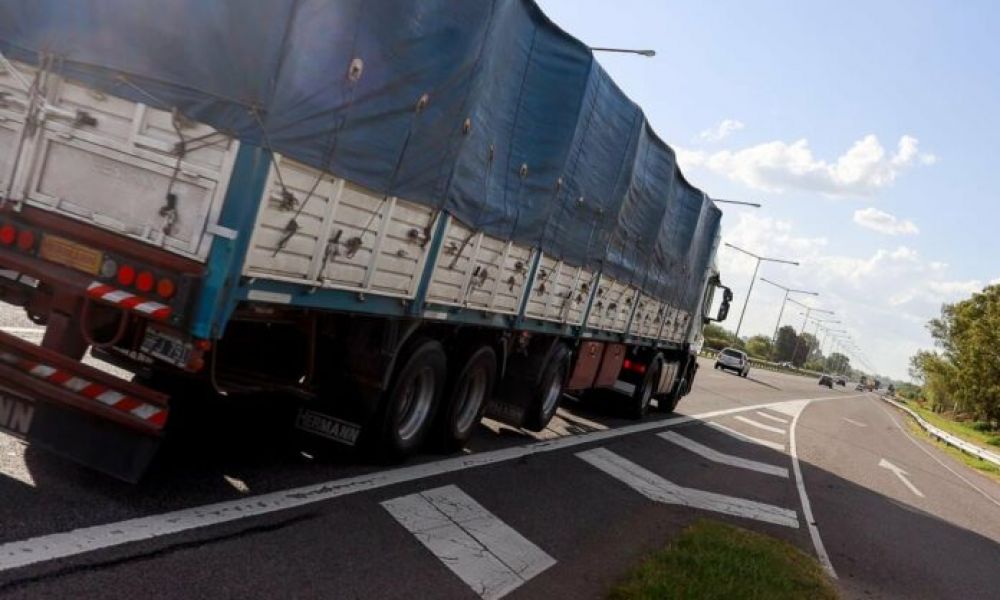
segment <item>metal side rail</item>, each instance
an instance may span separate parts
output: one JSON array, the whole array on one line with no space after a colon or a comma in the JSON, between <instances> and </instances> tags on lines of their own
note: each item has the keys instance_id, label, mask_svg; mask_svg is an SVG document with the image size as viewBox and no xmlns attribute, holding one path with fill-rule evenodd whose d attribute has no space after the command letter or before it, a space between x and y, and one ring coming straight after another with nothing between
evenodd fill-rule
<instances>
[{"instance_id":1,"label":"metal side rail","mask_svg":"<svg viewBox=\"0 0 1000 600\"><path fill-rule=\"evenodd\" d=\"M54 453L129 482L138 481L152 460L159 446L168 415L168 396L129 382L42 347L27 342L0 331L0 429Z\"/></svg>"},{"instance_id":2,"label":"metal side rail","mask_svg":"<svg viewBox=\"0 0 1000 600\"><path fill-rule=\"evenodd\" d=\"M917 423L926 431L934 437L973 456L1000 466L1000 455L989 451L975 444L968 442L937 427L932 425L920 416L914 411L901 403L884 396L880 395L883 400L904 411L914 418Z\"/></svg>"}]
</instances>

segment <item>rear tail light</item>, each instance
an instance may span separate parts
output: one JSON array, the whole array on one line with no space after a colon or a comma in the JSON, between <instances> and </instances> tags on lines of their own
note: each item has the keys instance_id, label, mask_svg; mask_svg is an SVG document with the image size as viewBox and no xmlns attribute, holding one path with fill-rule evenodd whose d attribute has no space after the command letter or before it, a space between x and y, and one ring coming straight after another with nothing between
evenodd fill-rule
<instances>
[{"instance_id":1,"label":"rear tail light","mask_svg":"<svg viewBox=\"0 0 1000 600\"><path fill-rule=\"evenodd\" d=\"M29 230L22 230L17 237L17 246L22 250L27 251L32 249L35 244L35 236L33 232Z\"/></svg>"},{"instance_id":2,"label":"rear tail light","mask_svg":"<svg viewBox=\"0 0 1000 600\"><path fill-rule=\"evenodd\" d=\"M149 271L143 271L136 277L135 288L142 292L149 292L153 289L155 282L154 276Z\"/></svg>"},{"instance_id":3,"label":"rear tail light","mask_svg":"<svg viewBox=\"0 0 1000 600\"><path fill-rule=\"evenodd\" d=\"M131 286L134 281L135 281L136 273L134 268L128 265L123 265L119 267L117 274L117 280L119 284L126 286Z\"/></svg>"},{"instance_id":4,"label":"rear tail light","mask_svg":"<svg viewBox=\"0 0 1000 600\"><path fill-rule=\"evenodd\" d=\"M628 358L623 361L623 367L625 370L632 371L639 374L645 374L647 367L645 364L638 362L634 362Z\"/></svg>"},{"instance_id":5,"label":"rear tail light","mask_svg":"<svg viewBox=\"0 0 1000 600\"><path fill-rule=\"evenodd\" d=\"M172 297L176 291L176 286L172 280L165 278L157 282L157 294L164 299L168 299Z\"/></svg>"},{"instance_id":6,"label":"rear tail light","mask_svg":"<svg viewBox=\"0 0 1000 600\"><path fill-rule=\"evenodd\" d=\"M14 243L17 236L17 229L12 225L8 223L0 227L0 243L8 246Z\"/></svg>"}]
</instances>

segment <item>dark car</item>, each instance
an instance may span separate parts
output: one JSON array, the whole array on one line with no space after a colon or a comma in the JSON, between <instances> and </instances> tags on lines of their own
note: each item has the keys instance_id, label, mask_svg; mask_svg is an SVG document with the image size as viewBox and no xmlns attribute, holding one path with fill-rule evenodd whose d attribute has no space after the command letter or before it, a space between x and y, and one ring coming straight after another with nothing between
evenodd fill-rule
<instances>
[{"instance_id":1,"label":"dark car","mask_svg":"<svg viewBox=\"0 0 1000 600\"><path fill-rule=\"evenodd\" d=\"M818 382L819 385L823 385L833 389L834 383L833 378L829 375L822 375Z\"/></svg>"},{"instance_id":2,"label":"dark car","mask_svg":"<svg viewBox=\"0 0 1000 600\"><path fill-rule=\"evenodd\" d=\"M846 378L841 376L836 378L836 384L840 386L845 386L846 388L847 383Z\"/></svg>"}]
</instances>

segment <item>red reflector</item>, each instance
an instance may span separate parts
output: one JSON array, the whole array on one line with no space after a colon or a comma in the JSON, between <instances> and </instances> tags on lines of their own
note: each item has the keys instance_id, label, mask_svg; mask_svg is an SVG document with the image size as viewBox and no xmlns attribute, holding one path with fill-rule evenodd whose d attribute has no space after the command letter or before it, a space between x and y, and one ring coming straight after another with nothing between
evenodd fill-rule
<instances>
[{"instance_id":1,"label":"red reflector","mask_svg":"<svg viewBox=\"0 0 1000 600\"><path fill-rule=\"evenodd\" d=\"M0 243L7 245L13 244L16 238L17 231L14 226L8 223L0 227Z\"/></svg>"},{"instance_id":2,"label":"red reflector","mask_svg":"<svg viewBox=\"0 0 1000 600\"><path fill-rule=\"evenodd\" d=\"M647 368L645 364L634 362L626 358L623 362L623 369L635 372L639 374L644 374Z\"/></svg>"},{"instance_id":3,"label":"red reflector","mask_svg":"<svg viewBox=\"0 0 1000 600\"><path fill-rule=\"evenodd\" d=\"M22 230L17 237L17 245L20 249L25 251L30 250L35 246L35 236L33 232L29 230Z\"/></svg>"},{"instance_id":4,"label":"red reflector","mask_svg":"<svg viewBox=\"0 0 1000 600\"><path fill-rule=\"evenodd\" d=\"M174 295L176 288L174 282L169 279L161 279L157 284L157 294L163 298L168 299Z\"/></svg>"},{"instance_id":5,"label":"red reflector","mask_svg":"<svg viewBox=\"0 0 1000 600\"><path fill-rule=\"evenodd\" d=\"M195 340L194 344L196 348L202 351L207 351L211 349L212 344L211 340L199 339Z\"/></svg>"},{"instance_id":6,"label":"red reflector","mask_svg":"<svg viewBox=\"0 0 1000 600\"><path fill-rule=\"evenodd\" d=\"M143 271L137 276L135 285L138 290L142 292L148 292L152 290L155 282L154 276L149 271Z\"/></svg>"},{"instance_id":7,"label":"red reflector","mask_svg":"<svg viewBox=\"0 0 1000 600\"><path fill-rule=\"evenodd\" d=\"M117 274L117 282L124 286L131 286L135 279L136 275L135 269L128 265L123 265L119 267Z\"/></svg>"}]
</instances>

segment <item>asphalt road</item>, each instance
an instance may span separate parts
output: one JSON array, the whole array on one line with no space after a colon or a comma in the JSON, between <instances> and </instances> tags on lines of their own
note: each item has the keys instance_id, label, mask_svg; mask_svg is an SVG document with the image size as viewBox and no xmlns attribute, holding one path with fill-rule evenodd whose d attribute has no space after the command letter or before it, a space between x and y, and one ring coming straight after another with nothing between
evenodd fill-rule
<instances>
[{"instance_id":1,"label":"asphalt road","mask_svg":"<svg viewBox=\"0 0 1000 600\"><path fill-rule=\"evenodd\" d=\"M699 517L718 518L785 538L813 555L826 556L845 597L994 598L1000 581L1000 487L906 433L901 417L874 396L818 387L812 380L757 370L746 379L712 370L706 362L692 392L671 415L655 414L640 424L615 416L615 405L566 403L550 429L537 435L486 422L462 456L429 455L400 467L374 466L348 454L305 453L249 410L215 416L210 437L186 439L138 487L120 484L0 436L0 596L15 598L255 597L338 598L500 598L601 597L627 568Z\"/></svg>"}]
</instances>

